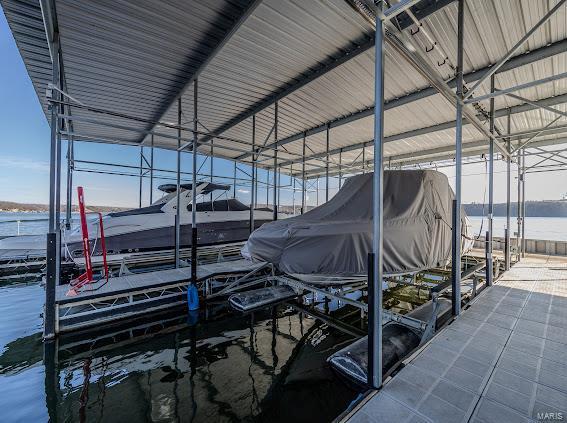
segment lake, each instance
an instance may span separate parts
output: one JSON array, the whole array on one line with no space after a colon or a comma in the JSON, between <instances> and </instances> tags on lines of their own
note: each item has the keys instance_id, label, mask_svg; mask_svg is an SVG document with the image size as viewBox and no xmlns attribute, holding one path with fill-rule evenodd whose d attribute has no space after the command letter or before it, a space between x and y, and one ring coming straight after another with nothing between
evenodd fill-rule
<instances>
[{"instance_id":1,"label":"lake","mask_svg":"<svg viewBox=\"0 0 567 423\"><path fill-rule=\"evenodd\" d=\"M0 413L2 422L69 421L235 422L239 421L262 422L327 422L339 415L360 393L339 379L326 362L329 355L356 339L353 335L332 327L286 304L246 314L232 312L223 304L210 304L196 317L181 310L137 320L122 328L116 327L81 336L60 337L58 345L42 342L42 307L45 294L40 283L0 286ZM346 314L346 321L360 321L360 313L338 308L334 313Z\"/></svg>"},{"instance_id":2,"label":"lake","mask_svg":"<svg viewBox=\"0 0 567 423\"><path fill-rule=\"evenodd\" d=\"M22 213L0 212L0 236L9 236L18 234L18 225L17 221L20 220L20 234L39 234L47 232L47 213ZM529 239L538 239L562 241L567 241L567 218L529 217L526 220L526 237ZM506 217L494 217L494 235L497 237L503 237L506 221ZM476 235L481 227L482 218L477 216L469 216ZM516 219L512 216L511 221L513 233L516 229ZM485 232L487 227L487 222L484 218L484 223L483 232ZM76 224L78 218L78 214L73 214L73 218Z\"/></svg>"},{"instance_id":3,"label":"lake","mask_svg":"<svg viewBox=\"0 0 567 423\"><path fill-rule=\"evenodd\" d=\"M356 307L307 296L303 305L291 303L243 314L231 311L225 301L202 304L198 315L190 314L182 308L85 333L61 335L56 343L42 343L42 311L45 294L43 286L37 282L13 284L0 281L0 412L2 422L70 421L227 422L330 422L349 407L363 393L337 375L327 363L327 357L367 333L367 324ZM427 290L409 286L393 288L384 292L385 307L402 313L428 300ZM361 294L357 291L347 295L356 300ZM317 316L326 315L329 322L320 321ZM334 319L340 320L340 325L333 324ZM314 300L318 303L311 309Z\"/></svg>"},{"instance_id":4,"label":"lake","mask_svg":"<svg viewBox=\"0 0 567 423\"><path fill-rule=\"evenodd\" d=\"M559 217L527 217L525 227L525 235L527 239L549 240L558 241L567 241L567 218ZM488 223L486 218L475 216L468 216L473 226L474 233L478 234L482 226L483 235L486 232ZM506 226L506 217L494 217L494 237L504 237L504 230ZM513 233L517 231L517 222L515 217L511 217L511 237L515 237Z\"/></svg>"}]
</instances>

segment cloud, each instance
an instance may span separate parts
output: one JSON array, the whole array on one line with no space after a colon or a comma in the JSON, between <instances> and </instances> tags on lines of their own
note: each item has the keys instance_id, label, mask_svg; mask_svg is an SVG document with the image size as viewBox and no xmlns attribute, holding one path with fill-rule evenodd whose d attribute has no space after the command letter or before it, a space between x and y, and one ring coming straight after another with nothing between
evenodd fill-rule
<instances>
[{"instance_id":1,"label":"cloud","mask_svg":"<svg viewBox=\"0 0 567 423\"><path fill-rule=\"evenodd\" d=\"M29 170L43 172L49 172L49 163L44 161L35 160L18 157L8 156L0 157L0 168L14 168L22 170Z\"/></svg>"},{"instance_id":2,"label":"cloud","mask_svg":"<svg viewBox=\"0 0 567 423\"><path fill-rule=\"evenodd\" d=\"M237 189L237 192L244 194L249 194L250 192L249 190L243 189Z\"/></svg>"}]
</instances>

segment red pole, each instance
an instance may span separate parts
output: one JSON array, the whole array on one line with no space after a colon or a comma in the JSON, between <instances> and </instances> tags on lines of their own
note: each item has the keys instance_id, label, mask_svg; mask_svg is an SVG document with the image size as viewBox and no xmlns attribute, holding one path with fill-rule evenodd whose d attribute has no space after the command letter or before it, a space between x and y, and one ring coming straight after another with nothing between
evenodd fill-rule
<instances>
[{"instance_id":1,"label":"red pole","mask_svg":"<svg viewBox=\"0 0 567 423\"><path fill-rule=\"evenodd\" d=\"M93 275L90 251L88 230L86 216L84 198L83 189L80 185L78 188L77 186L79 206L81 226L83 247L84 257L85 258L86 276L88 281L93 281Z\"/></svg>"}]
</instances>

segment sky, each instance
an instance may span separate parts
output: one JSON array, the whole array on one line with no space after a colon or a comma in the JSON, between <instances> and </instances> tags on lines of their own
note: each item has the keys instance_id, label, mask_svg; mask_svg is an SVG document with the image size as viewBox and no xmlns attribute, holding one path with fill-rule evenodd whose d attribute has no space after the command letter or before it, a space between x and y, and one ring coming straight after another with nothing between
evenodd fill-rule
<instances>
[{"instance_id":1,"label":"sky","mask_svg":"<svg viewBox=\"0 0 567 423\"><path fill-rule=\"evenodd\" d=\"M1 83L0 125L0 201L47 204L49 191L49 155L50 133L48 124L4 16L0 8L0 78ZM135 176L125 176L75 172L73 178L73 186L84 186L87 204L123 207L137 207L139 200L139 178ZM140 158L138 147L75 142L75 160L108 161L138 167ZM528 200L557 200L567 193L567 172L544 173L529 174L526 180L526 196ZM463 202L484 202L486 198L487 177L484 163L463 166ZM495 202L504 202L506 198L505 163L498 160L495 165ZM154 154L154 167L175 170L175 152L155 149ZM214 159L215 176L233 176L233 163L222 159ZM282 175L280 199L280 204L292 204L291 179ZM246 203L250 201L250 184L242 183L236 187L237 198ZM144 178L142 206L149 204L149 180ZM182 171L191 171L191 154L183 154ZM202 172L208 172L210 163L206 157L199 157L198 161ZM307 193L307 205L316 205L317 193L313 190ZM321 202L325 196L325 180L321 178L318 198ZM154 201L160 194L155 187L161 183L173 182L165 179L156 179L154 190ZM338 181L332 178L329 185L331 197L337 190ZM451 183L454 183L454 168L443 168ZM266 203L266 190L262 187L258 193L259 203ZM515 178L512 182L512 202L516 199ZM85 170L92 169L93 165L77 164L76 166ZM259 170L259 179L265 181L266 172ZM246 180L247 175L239 171L238 176ZM295 203L299 202L300 195L296 194ZM63 157L67 147L63 142ZM512 170L514 176L517 169L514 164ZM63 171L63 188L65 185L65 172ZM217 182L229 182L218 177ZM249 168L242 166L244 172L249 172ZM136 173L136 169L126 171ZM269 193L270 203L273 196Z\"/></svg>"}]
</instances>

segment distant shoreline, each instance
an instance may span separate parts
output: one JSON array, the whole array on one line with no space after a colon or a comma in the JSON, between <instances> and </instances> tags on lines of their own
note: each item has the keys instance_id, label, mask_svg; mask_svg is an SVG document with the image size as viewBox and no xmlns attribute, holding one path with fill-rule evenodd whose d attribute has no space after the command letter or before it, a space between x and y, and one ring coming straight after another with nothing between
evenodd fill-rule
<instances>
[{"instance_id":1,"label":"distant shoreline","mask_svg":"<svg viewBox=\"0 0 567 423\"><path fill-rule=\"evenodd\" d=\"M25 203L21 203L5 201L0 201L0 212L29 213L44 213L49 211L48 205L44 204ZM108 206L87 206L88 211L97 212L110 212L117 211L126 210L127 208L116 207ZM78 212L78 206L73 205L72 210L74 212ZM61 205L61 211L65 211L65 205Z\"/></svg>"},{"instance_id":2,"label":"distant shoreline","mask_svg":"<svg viewBox=\"0 0 567 423\"><path fill-rule=\"evenodd\" d=\"M526 217L567 217L567 200L557 200L553 201L526 201ZM48 205L44 204L22 203L4 201L0 201L0 212L29 213L44 213L49 211ZM479 203L472 203L462 205L469 216L482 216L487 214L487 206ZM105 213L126 210L130 208L107 206L88 206L88 211ZM494 203L494 217L506 216L506 203ZM291 213L294 208L290 205L279 205L280 212L286 212ZM511 202L511 216L516 216L516 212L517 202ZM78 212L78 206L73 205L72 212ZM258 204L258 207L271 207L271 205L266 205ZM300 206L296 204L295 211L299 212ZM314 206L306 206L306 210L311 210ZM62 204L61 212L65 212L65 206Z\"/></svg>"}]
</instances>

